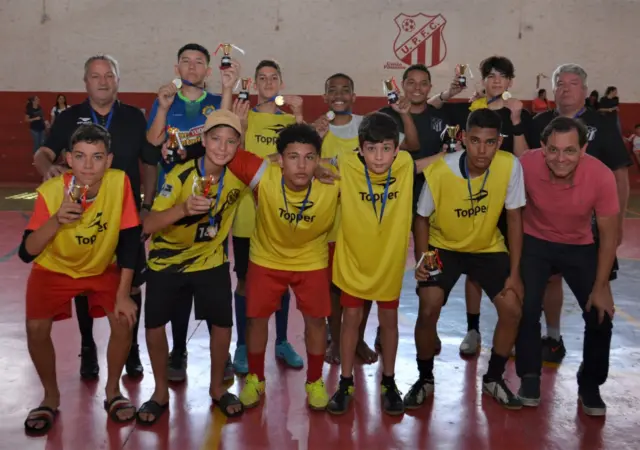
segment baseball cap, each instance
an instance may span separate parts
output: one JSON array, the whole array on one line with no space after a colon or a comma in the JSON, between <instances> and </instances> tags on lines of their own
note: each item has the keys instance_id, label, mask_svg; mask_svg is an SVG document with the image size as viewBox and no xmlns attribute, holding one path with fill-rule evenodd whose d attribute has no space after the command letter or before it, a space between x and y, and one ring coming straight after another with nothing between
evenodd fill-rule
<instances>
[{"instance_id":1,"label":"baseball cap","mask_svg":"<svg viewBox=\"0 0 640 450\"><path fill-rule=\"evenodd\" d=\"M242 134L242 128L240 118L235 114L230 111L222 109L220 109L212 112L208 115L202 132L205 133L214 127L219 125L223 125L228 126L236 130L240 134Z\"/></svg>"}]
</instances>

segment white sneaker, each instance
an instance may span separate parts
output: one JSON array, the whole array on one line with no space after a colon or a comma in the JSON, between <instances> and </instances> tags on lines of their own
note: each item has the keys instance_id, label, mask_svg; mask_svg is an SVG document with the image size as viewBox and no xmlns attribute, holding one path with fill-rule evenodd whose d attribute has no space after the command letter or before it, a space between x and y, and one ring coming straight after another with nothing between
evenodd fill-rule
<instances>
[{"instance_id":1,"label":"white sneaker","mask_svg":"<svg viewBox=\"0 0 640 450\"><path fill-rule=\"evenodd\" d=\"M477 354L480 348L481 344L481 337L479 332L474 329L468 331L460 346L459 350L461 354L469 356Z\"/></svg>"}]
</instances>

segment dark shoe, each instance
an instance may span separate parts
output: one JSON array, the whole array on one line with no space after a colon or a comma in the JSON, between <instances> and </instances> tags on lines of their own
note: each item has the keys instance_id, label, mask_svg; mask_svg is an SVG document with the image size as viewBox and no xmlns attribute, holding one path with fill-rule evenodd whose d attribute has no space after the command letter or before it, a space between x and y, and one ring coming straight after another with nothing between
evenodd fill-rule
<instances>
[{"instance_id":1,"label":"dark shoe","mask_svg":"<svg viewBox=\"0 0 640 450\"><path fill-rule=\"evenodd\" d=\"M338 388L334 395L331 398L326 408L327 412L334 415L341 415L347 412L353 396L355 389L352 379L348 380L341 378Z\"/></svg>"},{"instance_id":2,"label":"dark shoe","mask_svg":"<svg viewBox=\"0 0 640 450\"><path fill-rule=\"evenodd\" d=\"M381 391L382 403L383 411L388 414L395 416L404 414L404 403L401 394L396 385L394 381L392 384L387 385L381 384Z\"/></svg>"},{"instance_id":3,"label":"dark shoe","mask_svg":"<svg viewBox=\"0 0 640 450\"><path fill-rule=\"evenodd\" d=\"M81 348L81 354L79 355L81 359L80 373L82 380L94 380L98 378L99 370L99 366L97 356L97 350L95 344L91 346L85 346Z\"/></svg>"},{"instance_id":4,"label":"dark shoe","mask_svg":"<svg viewBox=\"0 0 640 450\"><path fill-rule=\"evenodd\" d=\"M412 386L404 398L404 407L411 410L416 409L423 405L427 398L434 394L434 379L427 380L419 379Z\"/></svg>"},{"instance_id":5,"label":"dark shoe","mask_svg":"<svg viewBox=\"0 0 640 450\"><path fill-rule=\"evenodd\" d=\"M509 388L504 379L494 380L488 379L485 374L483 378L483 393L484 393L492 397L505 408L514 410L521 409L523 405L520 399L515 395L512 392Z\"/></svg>"},{"instance_id":6,"label":"dark shoe","mask_svg":"<svg viewBox=\"0 0 640 450\"><path fill-rule=\"evenodd\" d=\"M520 388L518 392L518 396L522 402L523 406L533 407L537 407L540 403L540 378L537 376L526 376L521 379L521 384Z\"/></svg>"},{"instance_id":7,"label":"dark shoe","mask_svg":"<svg viewBox=\"0 0 640 450\"><path fill-rule=\"evenodd\" d=\"M561 337L559 341L549 337L544 337L542 340L542 357L543 361L548 363L555 364L560 364L567 353L563 341Z\"/></svg>"},{"instance_id":8,"label":"dark shoe","mask_svg":"<svg viewBox=\"0 0 640 450\"><path fill-rule=\"evenodd\" d=\"M139 349L138 344L132 344L126 363L125 368L128 376L133 378L137 378L143 376L143 367L140 360Z\"/></svg>"},{"instance_id":9,"label":"dark shoe","mask_svg":"<svg viewBox=\"0 0 640 450\"><path fill-rule=\"evenodd\" d=\"M181 351L172 350L169 355L168 368L168 380L174 382L182 382L186 379L187 373L187 350Z\"/></svg>"},{"instance_id":10,"label":"dark shoe","mask_svg":"<svg viewBox=\"0 0 640 450\"><path fill-rule=\"evenodd\" d=\"M606 405L602 399L598 387L579 387L579 400L584 413L589 416L602 417L606 415Z\"/></svg>"}]
</instances>

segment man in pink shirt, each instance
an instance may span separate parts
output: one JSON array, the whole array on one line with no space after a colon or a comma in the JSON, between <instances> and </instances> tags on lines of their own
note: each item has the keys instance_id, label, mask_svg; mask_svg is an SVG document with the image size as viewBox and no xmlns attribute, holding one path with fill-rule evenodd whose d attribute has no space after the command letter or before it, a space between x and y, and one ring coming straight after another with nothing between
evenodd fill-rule
<instances>
[{"instance_id":1,"label":"man in pink shirt","mask_svg":"<svg viewBox=\"0 0 640 450\"><path fill-rule=\"evenodd\" d=\"M619 205L614 173L597 159L585 153L587 145L587 128L579 121L566 117L556 117L542 132L542 149L527 152L520 159L524 174L527 203L523 213L524 238L521 262L522 279L525 287L524 305L516 347L516 371L522 382L518 394L524 406L537 406L540 401L540 379L542 363L540 318L544 293L550 274L560 272L580 304L585 322L583 362L578 373L579 399L585 413L594 416L606 415L606 407L600 395L599 388L607 379L614 307L609 280L617 246ZM598 243L593 239L592 220L594 213L599 233Z\"/></svg>"}]
</instances>

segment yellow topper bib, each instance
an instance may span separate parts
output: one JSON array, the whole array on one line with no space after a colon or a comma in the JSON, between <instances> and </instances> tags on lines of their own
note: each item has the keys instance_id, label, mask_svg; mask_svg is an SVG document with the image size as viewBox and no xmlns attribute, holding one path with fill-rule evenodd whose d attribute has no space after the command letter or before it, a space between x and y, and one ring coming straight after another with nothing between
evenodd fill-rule
<instances>
[{"instance_id":1,"label":"yellow topper bib","mask_svg":"<svg viewBox=\"0 0 640 450\"><path fill-rule=\"evenodd\" d=\"M287 126L296 122L295 116L288 114L275 114L258 112L249 110L247 130L245 136L245 148L246 150L259 156L265 158L269 155L277 152L276 145L276 140L280 131ZM255 224L255 213L256 207L251 192L248 191L242 195L235 220L233 226L233 236L247 238L252 236Z\"/></svg>"},{"instance_id":2,"label":"yellow topper bib","mask_svg":"<svg viewBox=\"0 0 640 450\"><path fill-rule=\"evenodd\" d=\"M328 254L327 235L334 221L338 200L339 184L329 185L313 180L310 190L295 192L285 187L283 196L282 169L274 163L268 165L259 183L257 190L257 214L256 227L250 243L250 261L261 266L278 270L309 271L322 269L328 267Z\"/></svg>"},{"instance_id":3,"label":"yellow topper bib","mask_svg":"<svg viewBox=\"0 0 640 450\"><path fill-rule=\"evenodd\" d=\"M370 174L371 185L376 201L376 209L374 210L365 173L365 166L356 152L339 156L338 160L341 174L341 206L342 218L337 238L333 269L333 281L340 289L353 296L367 300L386 301L393 301L399 298L402 286L406 263L412 218L413 183L415 167L411 156L406 151L400 151L392 165L389 181L388 196L382 220L380 220L381 202L384 192L388 174Z\"/></svg>"},{"instance_id":4,"label":"yellow topper bib","mask_svg":"<svg viewBox=\"0 0 640 450\"><path fill-rule=\"evenodd\" d=\"M497 227L498 221L503 209L515 158L512 154L499 150L494 157L485 180L486 174L471 180L471 197L467 179L460 177L451 170L444 158L439 160L425 169L424 174L434 200L435 210L430 219L429 243L435 247L453 251L474 253L495 252L503 252L507 251L502 234Z\"/></svg>"},{"instance_id":5,"label":"yellow topper bib","mask_svg":"<svg viewBox=\"0 0 640 450\"><path fill-rule=\"evenodd\" d=\"M125 174L122 170L107 169L102 180L97 196L84 212L81 219L74 223L62 225L55 237L40 255L35 259L35 263L51 271L65 274L75 279L100 275L115 261L115 252L118 243L124 198ZM56 214L62 203L67 188L65 178L68 174L45 181L37 190L43 197L51 216Z\"/></svg>"}]
</instances>

